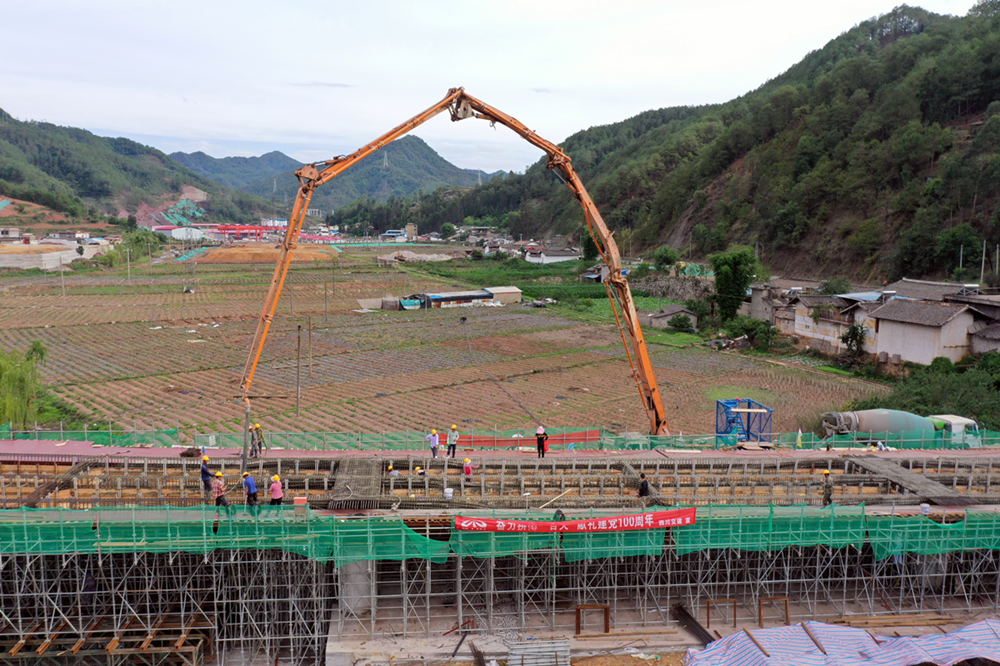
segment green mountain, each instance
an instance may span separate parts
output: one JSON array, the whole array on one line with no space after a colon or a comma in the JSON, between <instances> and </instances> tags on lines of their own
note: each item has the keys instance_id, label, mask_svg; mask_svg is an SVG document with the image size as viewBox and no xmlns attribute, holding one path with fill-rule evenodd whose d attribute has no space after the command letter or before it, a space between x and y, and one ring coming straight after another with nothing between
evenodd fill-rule
<instances>
[{"instance_id":1,"label":"green mountain","mask_svg":"<svg viewBox=\"0 0 1000 666\"><path fill-rule=\"evenodd\" d=\"M757 244L772 269L817 274L844 274L860 279L953 274L972 248L1000 244L1000 0L983 0L964 17L943 16L905 5L854 27L758 89L722 105L652 110L615 124L587 129L566 139L563 146L621 245L651 249L659 245L690 246L697 257L726 247L729 243ZM403 218L392 223L417 222L424 229L474 216L505 224L514 234L580 233L583 213L566 188L545 169L544 159L521 174L495 181L450 199L425 202L427 206L397 206ZM362 212L369 220L385 217L377 206Z\"/></svg>"},{"instance_id":2,"label":"green mountain","mask_svg":"<svg viewBox=\"0 0 1000 666\"><path fill-rule=\"evenodd\" d=\"M458 168L442 158L419 137L410 135L396 140L374 154L369 156L315 191L311 203L311 208L333 210L358 199L369 198L382 203L392 197L406 197L420 192L425 193L442 188L463 188L489 181L493 174ZM283 206L290 206L298 190L298 181L293 172L302 165L279 152L273 152L258 158L212 158L202 153L175 153L170 156L204 176Z\"/></svg>"},{"instance_id":3,"label":"green mountain","mask_svg":"<svg viewBox=\"0 0 1000 666\"><path fill-rule=\"evenodd\" d=\"M287 171L293 171L304 165L276 150L258 157L236 157L214 158L200 151L191 154L180 152L171 153L170 157L192 171L231 188L245 191L249 185L274 177Z\"/></svg>"},{"instance_id":4,"label":"green mountain","mask_svg":"<svg viewBox=\"0 0 1000 666\"><path fill-rule=\"evenodd\" d=\"M127 139L99 137L85 130L32 121L18 121L0 109L0 195L36 202L75 218L86 215L91 218L103 215L117 216L121 211L135 213L144 203L154 207L177 200L183 186L191 185L207 192L210 198L202 206L209 213L207 220L250 221L269 211L269 203L223 187L180 165L160 151Z\"/></svg>"}]
</instances>

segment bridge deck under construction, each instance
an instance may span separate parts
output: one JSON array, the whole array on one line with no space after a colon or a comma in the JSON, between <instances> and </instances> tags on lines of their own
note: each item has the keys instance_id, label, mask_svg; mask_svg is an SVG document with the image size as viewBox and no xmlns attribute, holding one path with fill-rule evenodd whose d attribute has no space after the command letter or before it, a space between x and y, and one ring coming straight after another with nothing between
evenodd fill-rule
<instances>
[{"instance_id":1,"label":"bridge deck under construction","mask_svg":"<svg viewBox=\"0 0 1000 666\"><path fill-rule=\"evenodd\" d=\"M676 627L670 608L679 603L714 624L762 618L765 624L851 615L945 614L960 619L1000 611L1000 544L990 539L1000 498L992 475L1000 470L1000 451L957 454L900 452L876 456L813 452L808 456L767 453L576 454L537 459L526 454L475 456L472 479L463 476L460 461L402 452L345 456L270 457L249 463L258 480L280 474L288 498L303 497L308 505L269 515L242 507L240 459L220 456L209 463L231 487L231 510L205 506L197 459L172 457L0 454L0 529L10 529L12 545L0 547L0 664L67 663L174 663L243 663L280 656L283 663L322 664L330 637L347 645L377 637L427 637L462 626L484 641L514 642L527 635L574 634L577 608L596 605L600 610L582 612L585 631L599 631L604 607L617 630ZM699 506L697 532L666 529L646 540L620 536L608 541L504 541L500 535L475 543L456 536L451 519L457 513L537 520L637 513L655 505ZM822 510L825 469L831 469L835 510ZM647 475L651 497L636 497L640 474Z\"/></svg>"}]
</instances>

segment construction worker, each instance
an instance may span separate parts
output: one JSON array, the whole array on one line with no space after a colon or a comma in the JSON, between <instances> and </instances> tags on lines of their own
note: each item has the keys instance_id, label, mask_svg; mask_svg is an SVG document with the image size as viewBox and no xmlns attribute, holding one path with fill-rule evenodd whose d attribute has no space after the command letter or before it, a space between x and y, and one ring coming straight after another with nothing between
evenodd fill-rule
<instances>
[{"instance_id":1,"label":"construction worker","mask_svg":"<svg viewBox=\"0 0 1000 666\"><path fill-rule=\"evenodd\" d=\"M258 506L258 491L254 477L248 472L243 472L243 484L245 488L246 496L246 506Z\"/></svg>"},{"instance_id":2,"label":"construction worker","mask_svg":"<svg viewBox=\"0 0 1000 666\"><path fill-rule=\"evenodd\" d=\"M473 479L473 470L477 468L477 466L473 465L469 458L465 458L463 465L463 472L465 476L465 480L467 483L471 483Z\"/></svg>"},{"instance_id":3,"label":"construction worker","mask_svg":"<svg viewBox=\"0 0 1000 666\"><path fill-rule=\"evenodd\" d=\"M826 469L823 473L824 475L823 498L823 506L826 507L832 503L833 487L830 470Z\"/></svg>"},{"instance_id":4,"label":"construction worker","mask_svg":"<svg viewBox=\"0 0 1000 666\"><path fill-rule=\"evenodd\" d=\"M253 457L259 455L260 446L258 439L257 431L254 424L252 424L248 427L249 441L249 449L248 456Z\"/></svg>"},{"instance_id":5,"label":"construction worker","mask_svg":"<svg viewBox=\"0 0 1000 666\"><path fill-rule=\"evenodd\" d=\"M401 475L399 471L395 469L392 465L388 465L388 476L391 477L398 477Z\"/></svg>"},{"instance_id":6,"label":"construction worker","mask_svg":"<svg viewBox=\"0 0 1000 666\"><path fill-rule=\"evenodd\" d=\"M650 491L649 484L644 473L640 474L640 482L639 487L637 493L637 497L642 498L650 496Z\"/></svg>"},{"instance_id":7,"label":"construction worker","mask_svg":"<svg viewBox=\"0 0 1000 666\"><path fill-rule=\"evenodd\" d=\"M206 498L211 497L212 493L212 488L213 476L208 467L208 463L210 459L207 455L202 457L202 462L200 472L201 479L203 484Z\"/></svg>"},{"instance_id":8,"label":"construction worker","mask_svg":"<svg viewBox=\"0 0 1000 666\"><path fill-rule=\"evenodd\" d=\"M418 466L417 466L414 471L415 474L419 476L425 476L426 472L422 467Z\"/></svg>"},{"instance_id":9,"label":"construction worker","mask_svg":"<svg viewBox=\"0 0 1000 666\"><path fill-rule=\"evenodd\" d=\"M220 471L215 473L215 479L212 488L212 496L215 501L215 505L225 507L230 506L225 496L226 490L226 486L223 480L223 473Z\"/></svg>"},{"instance_id":10,"label":"construction worker","mask_svg":"<svg viewBox=\"0 0 1000 666\"><path fill-rule=\"evenodd\" d=\"M447 435L447 448L446 457L449 456L453 459L456 457L457 443L459 436L457 429L457 425L453 424Z\"/></svg>"},{"instance_id":11,"label":"construction worker","mask_svg":"<svg viewBox=\"0 0 1000 666\"><path fill-rule=\"evenodd\" d=\"M283 500L283 487L279 475L274 475L272 478L272 483L270 487L270 492L271 496L270 505L275 506L281 505Z\"/></svg>"},{"instance_id":12,"label":"construction worker","mask_svg":"<svg viewBox=\"0 0 1000 666\"><path fill-rule=\"evenodd\" d=\"M546 442L549 437L546 433L544 427L540 425L536 430L536 434L538 458L544 458L545 456Z\"/></svg>"},{"instance_id":13,"label":"construction worker","mask_svg":"<svg viewBox=\"0 0 1000 666\"><path fill-rule=\"evenodd\" d=\"M265 438L261 427L259 423L254 423L254 431L256 435L257 443L257 455L263 455L265 447Z\"/></svg>"},{"instance_id":14,"label":"construction worker","mask_svg":"<svg viewBox=\"0 0 1000 666\"><path fill-rule=\"evenodd\" d=\"M437 454L439 445L439 436L436 429L432 429L430 434L424 438L429 442L433 458L437 458Z\"/></svg>"}]
</instances>

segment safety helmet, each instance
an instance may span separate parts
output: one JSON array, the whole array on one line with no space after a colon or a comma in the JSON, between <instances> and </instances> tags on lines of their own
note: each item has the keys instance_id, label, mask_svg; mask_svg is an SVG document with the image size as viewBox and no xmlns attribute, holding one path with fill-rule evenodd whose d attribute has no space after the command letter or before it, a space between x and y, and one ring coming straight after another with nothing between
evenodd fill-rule
<instances>
[{"instance_id":1,"label":"safety helmet","mask_svg":"<svg viewBox=\"0 0 1000 666\"><path fill-rule=\"evenodd\" d=\"M469 463L472 461L468 458L465 458L464 461L464 463Z\"/></svg>"},{"instance_id":2,"label":"safety helmet","mask_svg":"<svg viewBox=\"0 0 1000 666\"><path fill-rule=\"evenodd\" d=\"M454 423L451 427L452 430L457 429L457 425L455 424Z\"/></svg>"},{"instance_id":3,"label":"safety helmet","mask_svg":"<svg viewBox=\"0 0 1000 666\"><path fill-rule=\"evenodd\" d=\"M431 434L437 434L437 433L436 429L432 429L431 432Z\"/></svg>"},{"instance_id":4,"label":"safety helmet","mask_svg":"<svg viewBox=\"0 0 1000 666\"><path fill-rule=\"evenodd\" d=\"M202 460L207 462L208 461L211 459L206 455L202 457Z\"/></svg>"},{"instance_id":5,"label":"safety helmet","mask_svg":"<svg viewBox=\"0 0 1000 666\"><path fill-rule=\"evenodd\" d=\"M419 471L418 472L423 468L419 466L418 466L416 468L415 466L415 471Z\"/></svg>"},{"instance_id":6,"label":"safety helmet","mask_svg":"<svg viewBox=\"0 0 1000 666\"><path fill-rule=\"evenodd\" d=\"M251 475L250 474L249 472L243 472L242 475L243 477L247 477Z\"/></svg>"},{"instance_id":7,"label":"safety helmet","mask_svg":"<svg viewBox=\"0 0 1000 666\"><path fill-rule=\"evenodd\" d=\"M829 475L831 473L829 469L825 469L823 473L825 475Z\"/></svg>"},{"instance_id":8,"label":"safety helmet","mask_svg":"<svg viewBox=\"0 0 1000 666\"><path fill-rule=\"evenodd\" d=\"M392 465L389 465L388 467L388 471L389 469L390 471L394 469Z\"/></svg>"},{"instance_id":9,"label":"safety helmet","mask_svg":"<svg viewBox=\"0 0 1000 666\"><path fill-rule=\"evenodd\" d=\"M260 424L256 422L254 427L259 428L260 428Z\"/></svg>"},{"instance_id":10,"label":"safety helmet","mask_svg":"<svg viewBox=\"0 0 1000 666\"><path fill-rule=\"evenodd\" d=\"M272 478L272 480L276 482L279 481L280 481L280 479L279 475L274 475Z\"/></svg>"},{"instance_id":11,"label":"safety helmet","mask_svg":"<svg viewBox=\"0 0 1000 666\"><path fill-rule=\"evenodd\" d=\"M223 473L221 471L217 471L215 475L217 477L223 477Z\"/></svg>"}]
</instances>

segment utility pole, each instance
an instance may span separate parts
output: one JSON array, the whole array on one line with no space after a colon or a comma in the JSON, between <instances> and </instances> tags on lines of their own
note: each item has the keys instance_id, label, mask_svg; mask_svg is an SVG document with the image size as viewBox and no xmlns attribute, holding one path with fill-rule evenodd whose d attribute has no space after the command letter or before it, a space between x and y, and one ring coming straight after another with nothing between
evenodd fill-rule
<instances>
[{"instance_id":1,"label":"utility pole","mask_svg":"<svg viewBox=\"0 0 1000 666\"><path fill-rule=\"evenodd\" d=\"M301 338L302 326L298 324L297 331L297 347L296 358L297 362L296 379L296 417L300 416L301 383Z\"/></svg>"},{"instance_id":2,"label":"utility pole","mask_svg":"<svg viewBox=\"0 0 1000 666\"><path fill-rule=\"evenodd\" d=\"M289 285L289 289L290 316L294 318L294 286L290 281Z\"/></svg>"},{"instance_id":3,"label":"utility pole","mask_svg":"<svg viewBox=\"0 0 1000 666\"><path fill-rule=\"evenodd\" d=\"M311 316L308 319L308 358L309 370L308 377L311 381L312 377L313 360L312 345L312 321Z\"/></svg>"},{"instance_id":4,"label":"utility pole","mask_svg":"<svg viewBox=\"0 0 1000 666\"><path fill-rule=\"evenodd\" d=\"M328 305L328 284L324 283L324 308L325 312L324 321L326 324L328 321L329 314Z\"/></svg>"},{"instance_id":5,"label":"utility pole","mask_svg":"<svg viewBox=\"0 0 1000 666\"><path fill-rule=\"evenodd\" d=\"M151 283L151 287L153 283L153 270L152 255L151 244L147 243L149 262Z\"/></svg>"},{"instance_id":6,"label":"utility pole","mask_svg":"<svg viewBox=\"0 0 1000 666\"><path fill-rule=\"evenodd\" d=\"M127 259L127 266L128 284L131 285L130 258L131 248L125 248Z\"/></svg>"},{"instance_id":7,"label":"utility pole","mask_svg":"<svg viewBox=\"0 0 1000 666\"><path fill-rule=\"evenodd\" d=\"M62 303L65 307L65 291L64 272L63 255L60 251L60 273L61 281L62 299Z\"/></svg>"},{"instance_id":8,"label":"utility pole","mask_svg":"<svg viewBox=\"0 0 1000 666\"><path fill-rule=\"evenodd\" d=\"M984 238L983 244L983 248L981 264L981 272L979 282L981 288L983 285L984 276L985 270L986 246L986 241Z\"/></svg>"}]
</instances>

